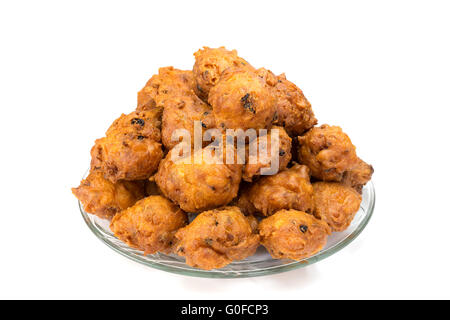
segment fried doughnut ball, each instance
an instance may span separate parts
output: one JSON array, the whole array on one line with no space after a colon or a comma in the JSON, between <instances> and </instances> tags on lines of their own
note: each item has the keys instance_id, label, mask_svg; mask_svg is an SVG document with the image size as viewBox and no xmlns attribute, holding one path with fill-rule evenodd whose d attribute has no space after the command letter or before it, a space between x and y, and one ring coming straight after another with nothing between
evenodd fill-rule
<instances>
[{"instance_id":1,"label":"fried doughnut ball","mask_svg":"<svg viewBox=\"0 0 450 320\"><path fill-rule=\"evenodd\" d=\"M287 80L285 75L283 74L276 76L270 71L263 68L257 70L259 75L266 79L266 83L274 87L274 91L277 98L276 109L276 114L273 123L284 127L290 136L297 136L302 134L318 123L312 110L311 105L304 95L301 89L299 88L293 83Z\"/></svg>"},{"instance_id":2,"label":"fried doughnut ball","mask_svg":"<svg viewBox=\"0 0 450 320\"><path fill-rule=\"evenodd\" d=\"M357 164L350 170L345 172L342 180L342 184L352 187L360 193L362 193L363 186L370 180L374 171L373 167L362 160L358 158Z\"/></svg>"},{"instance_id":3,"label":"fried doughnut ball","mask_svg":"<svg viewBox=\"0 0 450 320\"><path fill-rule=\"evenodd\" d=\"M187 216L181 209L165 198L161 196L150 196L139 201L133 206L119 213L112 219L110 227L116 237L123 241L128 245L133 248L144 251L144 254L153 254L157 252L171 253L175 234L177 230L185 226L188 221Z\"/></svg>"},{"instance_id":4,"label":"fried doughnut ball","mask_svg":"<svg viewBox=\"0 0 450 320\"><path fill-rule=\"evenodd\" d=\"M249 155L247 155L247 159L243 173L243 179L246 181L251 182L253 177L260 175L262 168L270 168L271 166L273 157L271 153L271 144L272 134L270 130L266 136L259 137L250 142L248 148L250 150L256 150L256 163L250 163ZM291 150L291 145L292 139L287 134L285 130L281 127L272 127L272 129L279 129L279 140L278 138L279 147L277 151L279 156L278 165L278 171L282 171L286 168L292 157ZM266 139L267 146L262 151L262 156L259 152L259 147L261 139Z\"/></svg>"},{"instance_id":5,"label":"fried doughnut ball","mask_svg":"<svg viewBox=\"0 0 450 320\"><path fill-rule=\"evenodd\" d=\"M176 69L172 67L159 68L159 73L150 78L143 89L138 92L138 103L137 110L147 110L156 107L164 107L164 103L167 98L171 96L182 95L193 90L194 88L194 83L192 71L187 71Z\"/></svg>"},{"instance_id":6,"label":"fried doughnut ball","mask_svg":"<svg viewBox=\"0 0 450 320\"><path fill-rule=\"evenodd\" d=\"M157 184L165 196L177 204L184 210L188 212L200 212L206 210L213 209L227 204L235 198L238 192L242 174L242 167L235 159L234 164L226 164L224 159L222 164L212 161L219 156L213 152L212 159L205 157L201 157L201 163L194 163L196 158L200 152L211 150L209 146L183 158L172 160L172 155L176 148L172 149L163 160L162 160L155 178ZM235 154L234 148L229 150Z\"/></svg>"},{"instance_id":7,"label":"fried doughnut ball","mask_svg":"<svg viewBox=\"0 0 450 320\"><path fill-rule=\"evenodd\" d=\"M265 216L269 216L281 209L295 209L303 211L307 211L312 213L313 207L313 189L310 182L309 169L305 166L294 163L294 166L275 175L263 177L246 189L242 190L240 197L238 201L238 206L242 209L244 213L251 214L259 214Z\"/></svg>"},{"instance_id":8,"label":"fried doughnut ball","mask_svg":"<svg viewBox=\"0 0 450 320\"><path fill-rule=\"evenodd\" d=\"M243 69L229 68L222 75L216 86L211 89L208 100L213 109L217 127L235 129L241 129L245 130L250 128L257 129L264 129L270 126L276 111L275 105L276 99L271 88L254 72Z\"/></svg>"},{"instance_id":9,"label":"fried doughnut ball","mask_svg":"<svg viewBox=\"0 0 450 320\"><path fill-rule=\"evenodd\" d=\"M300 146L299 151L299 161L303 164L307 165L311 170L311 175L319 180L328 181L341 181L343 177L344 172L353 168L357 163L358 159L356 154L355 147L348 136L344 133L340 127L336 126L322 125L322 126L313 128L304 135L298 138Z\"/></svg>"},{"instance_id":10,"label":"fried doughnut ball","mask_svg":"<svg viewBox=\"0 0 450 320\"><path fill-rule=\"evenodd\" d=\"M120 180L144 180L149 178L157 169L163 154L160 142L160 122L158 118L160 111L154 108L150 110L134 112L128 115L123 115L113 123L106 133L106 137L96 140L95 144L91 151L92 161L91 159L91 169L100 169L110 181L114 183Z\"/></svg>"},{"instance_id":11,"label":"fried doughnut ball","mask_svg":"<svg viewBox=\"0 0 450 320\"><path fill-rule=\"evenodd\" d=\"M237 50L228 51L224 47L216 48L203 47L203 48L194 53L195 59L195 63L193 69L193 74L195 81L195 91L198 96L205 101L207 101L210 89L217 84L222 73L227 69L231 67L238 67L249 70L254 70L254 68L246 61L237 55Z\"/></svg>"},{"instance_id":12,"label":"fried doughnut ball","mask_svg":"<svg viewBox=\"0 0 450 320\"><path fill-rule=\"evenodd\" d=\"M172 135L176 129L185 129L190 132L191 142L192 146L194 143L194 121L201 121L201 126L202 132L215 126L214 122L214 118L211 107L200 99L192 92L181 95L178 95L167 98L165 102L162 120L162 142L166 148L170 149L180 142L176 141L172 141Z\"/></svg>"},{"instance_id":13,"label":"fried doughnut ball","mask_svg":"<svg viewBox=\"0 0 450 320\"><path fill-rule=\"evenodd\" d=\"M156 108L152 108L144 111L135 111L127 115L123 114L117 119L113 123L108 129L105 136L122 135L128 135L139 134L149 139L156 141L161 141L161 134L160 130L161 122L161 110Z\"/></svg>"},{"instance_id":14,"label":"fried doughnut ball","mask_svg":"<svg viewBox=\"0 0 450 320\"><path fill-rule=\"evenodd\" d=\"M259 225L259 233L261 237L261 243L269 252L274 259L284 259L301 260L317 253L326 245L328 235L331 234L331 230L326 223L315 218L314 216L304 212L291 209L292 210L280 210L273 215L262 220Z\"/></svg>"},{"instance_id":15,"label":"fried doughnut ball","mask_svg":"<svg viewBox=\"0 0 450 320\"><path fill-rule=\"evenodd\" d=\"M82 180L79 187L75 188L72 188L72 192L81 202L86 212L96 215L101 218L106 219L110 219L117 213L133 205L139 200L145 197L144 183L141 181L120 181L113 183L106 179L104 177L103 173L97 170L94 170L88 175L86 179Z\"/></svg>"},{"instance_id":16,"label":"fried doughnut ball","mask_svg":"<svg viewBox=\"0 0 450 320\"><path fill-rule=\"evenodd\" d=\"M332 231L344 231L351 223L355 215L359 209L362 198L360 194L352 188L336 182L318 182L313 183L314 195L314 215L319 219L327 223L331 227Z\"/></svg>"},{"instance_id":17,"label":"fried doughnut ball","mask_svg":"<svg viewBox=\"0 0 450 320\"><path fill-rule=\"evenodd\" d=\"M254 254L259 244L259 236L253 232L252 227L249 221L241 212L237 207L224 207L224 208L207 211L200 214L186 227L179 230L176 234L177 244L176 249L176 253L185 257L188 265L206 270L221 268L229 264L235 260L241 260Z\"/></svg>"}]
</instances>

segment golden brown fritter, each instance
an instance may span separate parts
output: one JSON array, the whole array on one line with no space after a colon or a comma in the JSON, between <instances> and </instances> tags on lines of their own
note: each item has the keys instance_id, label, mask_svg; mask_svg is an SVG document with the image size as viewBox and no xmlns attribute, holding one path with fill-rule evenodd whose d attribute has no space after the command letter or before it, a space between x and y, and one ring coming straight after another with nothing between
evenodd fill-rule
<instances>
[{"instance_id":1,"label":"golden brown fritter","mask_svg":"<svg viewBox=\"0 0 450 320\"><path fill-rule=\"evenodd\" d=\"M140 111L134 112L128 115L123 115L113 123L106 133L106 137L96 140L95 144L91 151L91 169L99 169L104 173L106 178L113 182L120 180L144 180L149 178L157 169L163 154L160 142L160 122L158 118L160 111L154 108L147 111Z\"/></svg>"},{"instance_id":2,"label":"golden brown fritter","mask_svg":"<svg viewBox=\"0 0 450 320\"><path fill-rule=\"evenodd\" d=\"M275 106L276 99L272 88L267 85L255 72L242 69L228 68L222 75L216 86L211 89L208 100L213 109L217 128L240 129L246 130L250 128L257 129L262 129L270 127L272 121L276 111Z\"/></svg>"},{"instance_id":3,"label":"golden brown fritter","mask_svg":"<svg viewBox=\"0 0 450 320\"><path fill-rule=\"evenodd\" d=\"M270 168L272 163L272 159L275 159L271 152L272 131L269 131L267 135L258 137L249 143L248 150L256 150L256 159L250 162L249 153L246 154L247 159L243 173L243 179L246 181L251 182L253 177L261 174L261 168ZM292 139L287 134L285 130L281 127L272 127L272 129L279 129L279 137L278 141L279 147L277 151L278 153L278 172L283 170L286 168L292 157L291 150L291 145ZM262 139L265 139L263 144L261 145L262 149L262 154L259 153L259 147Z\"/></svg>"},{"instance_id":4,"label":"golden brown fritter","mask_svg":"<svg viewBox=\"0 0 450 320\"><path fill-rule=\"evenodd\" d=\"M259 236L253 232L252 227L249 221L240 211L237 207L224 207L224 208L207 211L200 214L186 227L179 230L176 234L177 241L176 253L185 257L188 265L206 270L221 268L236 260L241 260L254 254L259 244Z\"/></svg>"},{"instance_id":5,"label":"golden brown fritter","mask_svg":"<svg viewBox=\"0 0 450 320\"><path fill-rule=\"evenodd\" d=\"M117 213L133 205L145 196L144 185L143 181L120 181L113 183L106 179L104 177L103 173L97 170L95 170L90 173L86 179L82 180L79 187L72 189L73 194L78 198L83 205L85 211L104 219L110 219Z\"/></svg>"},{"instance_id":6,"label":"golden brown fritter","mask_svg":"<svg viewBox=\"0 0 450 320\"><path fill-rule=\"evenodd\" d=\"M295 209L303 211L307 211L312 213L313 207L313 189L309 178L309 169L305 166L294 163L294 166L273 176L265 176L254 183L247 189L243 189L238 202L238 206L242 209L244 213L251 214L257 214L265 216L269 216L282 209Z\"/></svg>"},{"instance_id":7,"label":"golden brown fritter","mask_svg":"<svg viewBox=\"0 0 450 320\"><path fill-rule=\"evenodd\" d=\"M287 80L285 75L283 74L276 76L268 70L262 68L257 71L259 75L265 79L268 84L275 88L274 92L277 98L276 107L276 114L273 123L284 127L290 136L297 136L302 134L318 123L312 110L311 105L304 95L301 89L299 88L293 83Z\"/></svg>"},{"instance_id":8,"label":"golden brown fritter","mask_svg":"<svg viewBox=\"0 0 450 320\"><path fill-rule=\"evenodd\" d=\"M304 212L290 209L292 210L282 210L269 217L262 220L259 225L259 233L261 237L261 243L269 252L274 259L284 259L301 260L311 256L319 252L326 244L328 235L331 233L329 226L324 222L317 219L313 216Z\"/></svg>"},{"instance_id":9,"label":"golden brown fritter","mask_svg":"<svg viewBox=\"0 0 450 320\"><path fill-rule=\"evenodd\" d=\"M159 73L150 78L143 89L138 94L138 103L137 110L147 110L154 107L163 108L166 99L172 96L183 95L187 92L191 92L194 88L194 81L192 71L187 71L176 69L172 67L159 68Z\"/></svg>"},{"instance_id":10,"label":"golden brown fritter","mask_svg":"<svg viewBox=\"0 0 450 320\"><path fill-rule=\"evenodd\" d=\"M108 129L105 136L122 135L128 135L139 134L149 139L156 141L161 141L161 134L160 130L161 122L161 110L156 108L151 108L144 111L135 111L127 115L123 114L117 119L113 123Z\"/></svg>"},{"instance_id":11,"label":"golden brown fritter","mask_svg":"<svg viewBox=\"0 0 450 320\"><path fill-rule=\"evenodd\" d=\"M131 247L144 251L144 254L153 254L157 252L171 253L174 242L174 236L177 230L185 226L188 222L187 215L177 206L162 196L150 196L139 201L133 206L115 216L112 221L110 227L116 237L123 241Z\"/></svg>"},{"instance_id":12,"label":"golden brown fritter","mask_svg":"<svg viewBox=\"0 0 450 320\"><path fill-rule=\"evenodd\" d=\"M162 122L162 142L166 148L170 149L180 142L176 141L172 141L172 135L176 129L185 129L190 132L191 142L192 146L194 143L194 121L201 121L201 133L206 130L214 127L214 118L211 107L205 103L192 92L183 94L175 95L166 99L164 107Z\"/></svg>"},{"instance_id":13,"label":"golden brown fritter","mask_svg":"<svg viewBox=\"0 0 450 320\"><path fill-rule=\"evenodd\" d=\"M363 186L369 181L371 180L372 175L374 171L373 167L359 158L357 164L351 169L345 172L342 180L342 184L352 187L360 193L362 193Z\"/></svg>"},{"instance_id":14,"label":"golden brown fritter","mask_svg":"<svg viewBox=\"0 0 450 320\"><path fill-rule=\"evenodd\" d=\"M361 195L352 188L336 182L318 182L313 183L314 193L314 215L319 219L327 223L331 227L332 231L344 231L351 223L360 206L361 200L362 200Z\"/></svg>"},{"instance_id":15,"label":"golden brown fritter","mask_svg":"<svg viewBox=\"0 0 450 320\"><path fill-rule=\"evenodd\" d=\"M207 101L210 89L217 84L222 73L227 69L231 67L237 67L249 70L254 70L254 68L246 61L237 55L237 50L228 51L224 47L216 48L211 48L205 47L197 51L194 55L196 60L193 68L193 72L195 83L195 91L198 96L205 101Z\"/></svg>"},{"instance_id":16,"label":"golden brown fritter","mask_svg":"<svg viewBox=\"0 0 450 320\"><path fill-rule=\"evenodd\" d=\"M355 147L348 136L344 133L340 127L336 126L322 125L323 126L313 128L304 135L298 138L300 146L299 151L299 162L306 165L310 168L312 176L320 180L327 181L341 181L344 173L354 167L357 163L358 159L356 153Z\"/></svg>"},{"instance_id":17,"label":"golden brown fritter","mask_svg":"<svg viewBox=\"0 0 450 320\"><path fill-rule=\"evenodd\" d=\"M201 152L211 150L209 146L181 159L172 160L172 154L176 148L171 150L161 162L158 172L155 176L156 182L164 195L180 206L184 210L188 212L200 212L204 210L213 209L227 204L237 195L242 173L242 165L237 164L235 148L231 147L229 149L233 154L234 160L234 164L226 164L225 157L222 164L212 161L220 156L213 152L212 158L205 157L201 157ZM194 161L199 154L200 156L200 164ZM226 150L222 153L225 155Z\"/></svg>"}]
</instances>

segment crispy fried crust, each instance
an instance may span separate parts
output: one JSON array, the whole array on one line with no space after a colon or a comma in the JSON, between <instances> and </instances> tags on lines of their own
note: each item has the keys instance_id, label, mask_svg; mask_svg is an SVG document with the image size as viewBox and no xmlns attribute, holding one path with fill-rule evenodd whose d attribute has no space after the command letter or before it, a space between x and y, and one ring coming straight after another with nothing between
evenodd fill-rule
<instances>
[{"instance_id":1,"label":"crispy fried crust","mask_svg":"<svg viewBox=\"0 0 450 320\"><path fill-rule=\"evenodd\" d=\"M128 115L123 115L113 123L106 133L106 137L96 140L95 144L91 151L91 169L100 169L105 175L105 177L114 183L120 180L144 180L149 178L157 169L163 154L160 142L160 122L158 119L160 111L156 109L145 111L141 111L133 112Z\"/></svg>"},{"instance_id":2,"label":"crispy fried crust","mask_svg":"<svg viewBox=\"0 0 450 320\"><path fill-rule=\"evenodd\" d=\"M254 68L246 61L237 55L237 50L228 51L224 47L216 48L211 48L205 47L194 53L195 59L195 63L193 68L193 72L195 83L195 91L198 96L205 101L208 101L208 96L211 88L217 84L222 73L227 69L231 67L239 67L248 70L254 70Z\"/></svg>"},{"instance_id":3,"label":"crispy fried crust","mask_svg":"<svg viewBox=\"0 0 450 320\"><path fill-rule=\"evenodd\" d=\"M274 88L274 93L276 97L276 112L273 123L276 125L283 126L289 135L293 136L297 136L302 134L318 123L312 110L311 105L304 95L301 89L299 88L293 83L287 80L285 74L283 74L276 76L269 70L263 68L257 69L257 74L266 81L268 85Z\"/></svg>"},{"instance_id":4,"label":"crispy fried crust","mask_svg":"<svg viewBox=\"0 0 450 320\"><path fill-rule=\"evenodd\" d=\"M139 201L133 206L115 216L112 221L110 227L116 237L123 241L131 247L144 251L145 254L152 254L158 252L168 253L172 252L174 236L177 230L185 226L188 220L186 214L178 207L162 196L151 196Z\"/></svg>"},{"instance_id":5,"label":"crispy fried crust","mask_svg":"<svg viewBox=\"0 0 450 320\"><path fill-rule=\"evenodd\" d=\"M250 163L248 153L247 151L247 160L245 166L244 165L243 178L244 180L250 182L252 181L253 177L260 175L262 168L270 168L272 163L272 159L276 159L271 155L271 140L272 134L270 130L266 136L261 136L254 140L250 142L248 149L250 150L254 147L254 150L258 150L257 156L256 163ZM283 170L286 168L292 157L291 150L291 146L292 140L287 134L285 130L281 127L273 127L272 129L279 129L279 149L277 150L278 154L278 172ZM259 153L259 146L261 142L261 139L265 139L266 143L266 151L263 150L262 157Z\"/></svg>"},{"instance_id":6,"label":"crispy fried crust","mask_svg":"<svg viewBox=\"0 0 450 320\"><path fill-rule=\"evenodd\" d=\"M173 149L167 154L166 158L162 160L155 178L156 182L164 195L180 206L184 210L188 212L200 212L204 210L213 209L227 204L237 195L242 173L242 165L236 164L226 164L224 159L224 164L216 163L213 161L217 155L213 151L213 158L200 158L202 163L195 163L196 155L211 148L207 147L203 149L191 154L186 164L186 159L179 159L174 162L172 158ZM229 151L235 154L234 148L230 148Z\"/></svg>"},{"instance_id":7,"label":"crispy fried crust","mask_svg":"<svg viewBox=\"0 0 450 320\"><path fill-rule=\"evenodd\" d=\"M103 173L97 170L92 171L86 179L82 180L79 187L71 189L73 193L81 202L86 212L96 215L101 218L106 219L110 219L117 213L133 205L145 196L144 183L143 181L120 181L113 183L106 179L104 177Z\"/></svg>"},{"instance_id":8,"label":"crispy fried crust","mask_svg":"<svg viewBox=\"0 0 450 320\"><path fill-rule=\"evenodd\" d=\"M172 67L159 68L159 73L150 78L142 90L138 92L138 98L137 109L138 111L151 109L155 107L163 108L167 98L172 96L183 95L188 92L191 92L194 88L194 81L192 71L179 70Z\"/></svg>"},{"instance_id":9,"label":"crispy fried crust","mask_svg":"<svg viewBox=\"0 0 450 320\"><path fill-rule=\"evenodd\" d=\"M360 206L362 188L372 177L373 167L357 157L354 145L340 127L325 125L316 128L317 120L309 102L300 88L288 80L284 74L277 75L264 68L256 69L232 50L205 47L196 52L193 70L181 70L170 67L160 68L139 92L136 111L115 120L103 138L96 140L91 152L91 168L89 176L71 191L83 204L86 211L102 218L112 219L111 228L117 237L132 247L150 254L157 252L176 253L185 257L188 265L207 270L223 267L235 260L243 259L255 252L260 239L273 257L300 260L315 254L323 248L331 231L344 231L350 224ZM245 151L229 146L217 147L219 141L242 142L242 133L245 138ZM279 149L271 151L273 131L256 130L273 128L280 131ZM200 214L188 227L186 212ZM195 143L194 138L201 134L204 139L201 146ZM276 160L279 168L270 172L261 169L273 169ZM188 142L186 133L190 134L190 143L179 145L180 141ZM266 140L265 152L258 152ZM220 155L224 153L228 156L224 160ZM225 161L231 157L235 162Z\"/></svg>"},{"instance_id":10,"label":"crispy fried crust","mask_svg":"<svg viewBox=\"0 0 450 320\"><path fill-rule=\"evenodd\" d=\"M269 252L274 259L284 259L301 260L317 253L326 245L328 235L331 233L329 226L324 222L317 219L313 216L305 212L294 210L282 210L269 217L262 220L259 225L259 233L261 237L261 243Z\"/></svg>"},{"instance_id":11,"label":"crispy fried crust","mask_svg":"<svg viewBox=\"0 0 450 320\"><path fill-rule=\"evenodd\" d=\"M262 129L270 127L272 121L276 110L275 105L276 99L272 89L255 72L242 69L228 68L221 76L216 86L211 89L208 100L213 108L216 124L218 128L241 129L245 130L250 128L257 129Z\"/></svg>"},{"instance_id":12,"label":"crispy fried crust","mask_svg":"<svg viewBox=\"0 0 450 320\"><path fill-rule=\"evenodd\" d=\"M371 180L372 175L374 171L373 167L359 158L357 164L351 169L345 172L342 180L342 184L349 186L353 188L360 193L362 193L363 186L369 181Z\"/></svg>"},{"instance_id":13,"label":"crispy fried crust","mask_svg":"<svg viewBox=\"0 0 450 320\"><path fill-rule=\"evenodd\" d=\"M313 128L304 135L299 137L298 140L300 145L298 157L299 157L299 162L306 165L310 168L312 176L320 180L329 181L341 181L343 177L344 172L353 168L357 163L358 159L356 153L355 147L348 136L344 133L340 127L336 126L322 125L323 126Z\"/></svg>"},{"instance_id":14,"label":"crispy fried crust","mask_svg":"<svg viewBox=\"0 0 450 320\"><path fill-rule=\"evenodd\" d=\"M172 141L172 136L176 129L186 129L190 134L191 140L191 144L194 145L194 121L201 121L201 134L208 129L214 128L215 125L214 118L211 107L196 96L193 92L168 97L165 101L162 122L162 142L166 148L170 149L180 142L176 141Z\"/></svg>"},{"instance_id":15,"label":"crispy fried crust","mask_svg":"<svg viewBox=\"0 0 450 320\"><path fill-rule=\"evenodd\" d=\"M186 227L179 230L176 234L177 241L176 253L185 257L188 265L206 270L221 268L236 260L241 260L254 254L259 244L259 236L253 232L252 226L248 219L243 215L237 207L223 207L225 208L202 212Z\"/></svg>"},{"instance_id":16,"label":"crispy fried crust","mask_svg":"<svg viewBox=\"0 0 450 320\"><path fill-rule=\"evenodd\" d=\"M136 135L138 134L152 140L157 141L161 141L161 134L160 130L161 122L161 109L153 108L148 110L142 111L136 111L126 115L122 114L118 119L116 119L106 132L106 136L125 135Z\"/></svg>"},{"instance_id":17,"label":"crispy fried crust","mask_svg":"<svg viewBox=\"0 0 450 320\"><path fill-rule=\"evenodd\" d=\"M273 176L265 176L246 189L243 189L237 202L239 207L247 214L257 214L265 216L269 216L282 209L295 209L303 211L307 211L312 213L313 205L313 189L309 179L309 170L306 166L294 164L294 166Z\"/></svg>"},{"instance_id":18,"label":"crispy fried crust","mask_svg":"<svg viewBox=\"0 0 450 320\"><path fill-rule=\"evenodd\" d=\"M342 231L348 228L352 221L355 215L359 209L362 198L360 194L350 187L334 182L318 182L313 183L314 193L314 215L319 219L324 221L331 227L332 231Z\"/></svg>"}]
</instances>

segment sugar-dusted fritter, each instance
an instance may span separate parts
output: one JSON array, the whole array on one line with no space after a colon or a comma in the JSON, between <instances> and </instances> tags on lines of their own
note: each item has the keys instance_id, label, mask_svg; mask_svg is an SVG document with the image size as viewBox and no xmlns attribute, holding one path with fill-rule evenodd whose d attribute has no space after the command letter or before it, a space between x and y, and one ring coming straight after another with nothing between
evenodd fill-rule
<instances>
[{"instance_id":1,"label":"sugar-dusted fritter","mask_svg":"<svg viewBox=\"0 0 450 320\"><path fill-rule=\"evenodd\" d=\"M138 103L137 110L145 110L156 107L163 108L165 101L168 97L179 95L183 95L187 92L191 92L194 88L194 81L192 71L188 70L187 71L176 69L172 67L159 68L159 73L150 78L143 89L138 92Z\"/></svg>"},{"instance_id":2,"label":"sugar-dusted fritter","mask_svg":"<svg viewBox=\"0 0 450 320\"><path fill-rule=\"evenodd\" d=\"M164 195L180 206L184 210L188 212L200 212L206 210L213 209L227 204L235 198L238 192L242 174L242 165L238 164L236 158L236 152L233 146L224 147L223 158L222 164L217 161L221 159L219 153L215 153L213 148L209 146L182 158L173 160L178 155L173 153L176 148L172 149L162 161L155 177L156 182ZM230 152L234 159L232 164L226 164L226 152ZM202 153L211 151L211 157L202 157ZM198 156L200 161L195 161Z\"/></svg>"},{"instance_id":3,"label":"sugar-dusted fritter","mask_svg":"<svg viewBox=\"0 0 450 320\"><path fill-rule=\"evenodd\" d=\"M340 127L336 126L323 125L319 127L315 127L308 131L305 135L298 138L300 146L299 151L299 162L306 165L310 168L312 176L320 180L329 181L341 181L343 177L344 172L352 169L357 164L358 160L356 153L355 147L348 136L344 133Z\"/></svg>"},{"instance_id":4,"label":"sugar-dusted fritter","mask_svg":"<svg viewBox=\"0 0 450 320\"><path fill-rule=\"evenodd\" d=\"M116 237L123 241L131 247L144 251L145 254L153 254L157 252L171 253L174 242L174 236L177 230L185 226L188 221L187 215L182 210L167 199L161 196L150 196L139 201L133 206L119 213L112 219L110 227Z\"/></svg>"},{"instance_id":5,"label":"sugar-dusted fritter","mask_svg":"<svg viewBox=\"0 0 450 320\"><path fill-rule=\"evenodd\" d=\"M272 127L272 130L268 131L267 135L259 137L250 142L248 146L247 159L243 173L243 179L246 181L251 182L254 176L260 176L262 168L270 168L273 160L275 162L276 156L272 154L272 139L276 138L273 129L278 129L278 143L279 147L276 151L278 155L278 171L282 171L286 168L292 157L291 148L292 139L288 135L282 127ZM250 150L256 150L255 159L252 160L249 156ZM264 143L261 143L262 139ZM255 151L251 152L255 154Z\"/></svg>"},{"instance_id":6,"label":"sugar-dusted fritter","mask_svg":"<svg viewBox=\"0 0 450 320\"><path fill-rule=\"evenodd\" d=\"M104 173L106 178L113 182L120 180L144 180L149 178L157 169L163 154L161 146L160 121L158 120L160 113L159 109L154 108L144 111L136 111L127 115L123 115L113 123L106 133L106 137L96 140L95 144L91 151L91 169L99 169Z\"/></svg>"},{"instance_id":7,"label":"sugar-dusted fritter","mask_svg":"<svg viewBox=\"0 0 450 320\"><path fill-rule=\"evenodd\" d=\"M250 128L257 129L262 129L270 127L276 110L276 98L271 87L267 85L265 81L254 72L244 69L230 68L223 72L218 82L210 91L208 100L213 109L217 128L240 129L246 130Z\"/></svg>"},{"instance_id":8,"label":"sugar-dusted fritter","mask_svg":"<svg viewBox=\"0 0 450 320\"><path fill-rule=\"evenodd\" d=\"M373 167L362 160L362 159L358 158L357 165L352 168L344 173L342 180L342 184L352 187L360 193L362 193L363 186L370 180L374 171Z\"/></svg>"},{"instance_id":9,"label":"sugar-dusted fritter","mask_svg":"<svg viewBox=\"0 0 450 320\"><path fill-rule=\"evenodd\" d=\"M269 176L265 176L246 188L242 190L238 201L238 205L245 213L252 214L257 214L265 216L269 216L282 209L295 209L312 213L313 207L313 189L310 181L309 170L305 165L294 164L294 166L275 175Z\"/></svg>"},{"instance_id":10,"label":"sugar-dusted fritter","mask_svg":"<svg viewBox=\"0 0 450 320\"><path fill-rule=\"evenodd\" d=\"M351 223L356 213L358 212L362 198L358 192L352 188L336 182L313 182L314 196L314 215L319 219L327 223L331 227L332 231L344 231Z\"/></svg>"},{"instance_id":11,"label":"sugar-dusted fritter","mask_svg":"<svg viewBox=\"0 0 450 320\"><path fill-rule=\"evenodd\" d=\"M176 234L177 244L176 249L176 253L186 258L186 263L190 266L207 270L222 268L227 265L236 260L241 260L254 254L259 244L259 236L253 232L252 227L249 221L241 212L237 207L224 207L224 208L207 211L200 214L186 227L179 230Z\"/></svg>"},{"instance_id":12,"label":"sugar-dusted fritter","mask_svg":"<svg viewBox=\"0 0 450 320\"><path fill-rule=\"evenodd\" d=\"M328 225L324 222L315 218L314 216L304 212L291 209L292 210L280 210L273 215L262 220L259 225L259 233L261 237L261 243L269 252L274 259L284 259L301 260L311 256L319 252L327 244L327 238L331 231Z\"/></svg>"},{"instance_id":13,"label":"sugar-dusted fritter","mask_svg":"<svg viewBox=\"0 0 450 320\"><path fill-rule=\"evenodd\" d=\"M207 101L210 89L217 84L222 73L227 69L231 67L237 67L249 70L254 70L254 68L246 61L242 58L238 56L236 50L229 51L223 47L215 48L203 47L205 48L199 50L194 54L195 58L195 63L193 68L193 72L195 83L195 91L198 96L205 101Z\"/></svg>"},{"instance_id":14,"label":"sugar-dusted fritter","mask_svg":"<svg viewBox=\"0 0 450 320\"><path fill-rule=\"evenodd\" d=\"M101 171L94 170L85 179L81 181L80 186L72 189L73 194L80 200L83 205L85 211L104 219L110 219L117 213L133 205L145 196L144 181L118 181L114 183L106 179Z\"/></svg>"},{"instance_id":15,"label":"sugar-dusted fritter","mask_svg":"<svg viewBox=\"0 0 450 320\"><path fill-rule=\"evenodd\" d=\"M190 134L192 146L194 143L194 121L200 121L201 134L202 132L208 129L214 128L214 118L211 107L199 98L192 91L187 93L172 96L167 98L164 104L164 108L162 120L162 141L165 147L170 149L180 142L178 140L172 141L172 136L177 129L186 129Z\"/></svg>"},{"instance_id":16,"label":"sugar-dusted fritter","mask_svg":"<svg viewBox=\"0 0 450 320\"><path fill-rule=\"evenodd\" d=\"M274 88L274 91L277 98L276 107L276 114L274 118L274 124L284 127L290 136L297 136L302 134L318 123L312 110L311 105L304 95L301 89L299 88L293 83L286 79L285 73L276 77L271 71L262 68L257 70L259 76L265 79L266 83Z\"/></svg>"}]
</instances>

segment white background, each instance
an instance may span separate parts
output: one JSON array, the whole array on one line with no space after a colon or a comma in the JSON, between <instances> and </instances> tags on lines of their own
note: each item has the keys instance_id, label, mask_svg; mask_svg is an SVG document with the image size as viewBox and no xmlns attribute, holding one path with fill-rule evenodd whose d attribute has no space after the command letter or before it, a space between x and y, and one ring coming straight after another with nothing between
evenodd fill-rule
<instances>
[{"instance_id":1,"label":"white background","mask_svg":"<svg viewBox=\"0 0 450 320\"><path fill-rule=\"evenodd\" d=\"M312 1L306 4L296 1L126 1L2 1L0 5L0 77L1 143L0 298L107 298L186 299L207 298L232 299L393 298L449 298L450 268L448 234L450 219L449 200L450 16L449 3L443 1ZM268 68L277 73L283 72L304 90L320 122L340 125L350 135L361 157L374 165L377 202L373 219L359 238L341 252L310 267L282 274L251 279L221 280L198 279L166 273L137 264L115 253L98 240L85 225L70 189L78 184L89 163L89 151L95 139L102 136L111 122L123 112L132 112L136 103L136 93L159 67L169 65L190 70L193 64L193 53L203 45L235 48L255 66Z\"/></svg>"}]
</instances>

